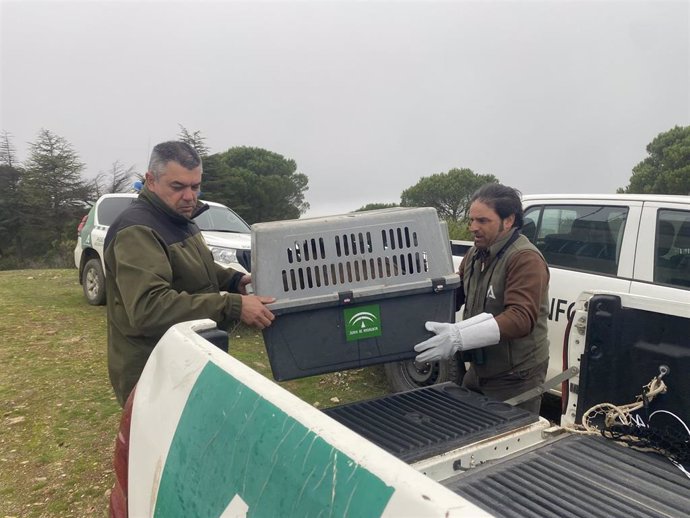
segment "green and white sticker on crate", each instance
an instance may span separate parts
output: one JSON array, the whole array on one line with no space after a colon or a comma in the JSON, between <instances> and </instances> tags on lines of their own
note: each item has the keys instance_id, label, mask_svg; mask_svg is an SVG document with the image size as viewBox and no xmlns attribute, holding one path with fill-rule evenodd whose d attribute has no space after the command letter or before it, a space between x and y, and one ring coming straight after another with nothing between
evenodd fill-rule
<instances>
[{"instance_id":1,"label":"green and white sticker on crate","mask_svg":"<svg viewBox=\"0 0 690 518\"><path fill-rule=\"evenodd\" d=\"M344 309L344 316L346 340L351 341L359 340L381 336L382 334L382 327L380 313L380 306L377 304Z\"/></svg>"}]
</instances>

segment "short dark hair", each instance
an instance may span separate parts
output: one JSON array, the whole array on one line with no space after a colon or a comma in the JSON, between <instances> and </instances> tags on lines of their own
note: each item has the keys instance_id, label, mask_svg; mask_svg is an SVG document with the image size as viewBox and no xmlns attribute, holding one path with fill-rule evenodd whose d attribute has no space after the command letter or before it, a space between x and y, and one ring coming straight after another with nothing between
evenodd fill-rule
<instances>
[{"instance_id":1,"label":"short dark hair","mask_svg":"<svg viewBox=\"0 0 690 518\"><path fill-rule=\"evenodd\" d=\"M148 169L157 181L159 179L163 169L168 162L173 161L178 163L187 169L191 170L201 165L201 158L195 149L187 143L182 141L166 141L158 144L153 148L150 159Z\"/></svg>"},{"instance_id":2,"label":"short dark hair","mask_svg":"<svg viewBox=\"0 0 690 518\"><path fill-rule=\"evenodd\" d=\"M519 190L497 183L489 183L479 188L472 196L470 200L470 204L475 201L479 201L494 209L501 219L505 219L511 215L515 216L514 228L521 228L523 224L523 212L521 198L522 194Z\"/></svg>"}]
</instances>

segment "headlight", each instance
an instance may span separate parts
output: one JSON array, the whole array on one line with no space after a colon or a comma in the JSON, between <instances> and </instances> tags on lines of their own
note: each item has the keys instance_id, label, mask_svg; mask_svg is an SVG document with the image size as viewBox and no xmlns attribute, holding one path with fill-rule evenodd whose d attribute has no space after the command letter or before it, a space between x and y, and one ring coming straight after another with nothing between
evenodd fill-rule
<instances>
[{"instance_id":1,"label":"headlight","mask_svg":"<svg viewBox=\"0 0 690 518\"><path fill-rule=\"evenodd\" d=\"M237 262L236 248L229 248L213 246L210 249L212 253L214 260L219 263L223 265L229 265Z\"/></svg>"}]
</instances>

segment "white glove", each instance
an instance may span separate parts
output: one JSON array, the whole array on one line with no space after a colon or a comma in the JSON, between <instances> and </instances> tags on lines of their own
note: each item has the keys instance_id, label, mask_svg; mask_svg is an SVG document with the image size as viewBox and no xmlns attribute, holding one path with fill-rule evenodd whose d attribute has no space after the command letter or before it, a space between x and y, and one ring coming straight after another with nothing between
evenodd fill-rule
<instances>
[{"instance_id":1,"label":"white glove","mask_svg":"<svg viewBox=\"0 0 690 518\"><path fill-rule=\"evenodd\" d=\"M457 324L443 323L428 321L425 325L426 329L435 333L436 335L414 346L414 350L420 354L416 356L415 361L419 363L437 361L443 359L450 359L462 346L462 339Z\"/></svg>"},{"instance_id":2,"label":"white glove","mask_svg":"<svg viewBox=\"0 0 690 518\"><path fill-rule=\"evenodd\" d=\"M437 335L413 347L416 352L421 353L415 358L415 362L422 363L449 359L458 351L465 351L499 343L500 331L492 314L483 313L454 324L434 322L426 322L425 326L428 331L433 332Z\"/></svg>"}]
</instances>

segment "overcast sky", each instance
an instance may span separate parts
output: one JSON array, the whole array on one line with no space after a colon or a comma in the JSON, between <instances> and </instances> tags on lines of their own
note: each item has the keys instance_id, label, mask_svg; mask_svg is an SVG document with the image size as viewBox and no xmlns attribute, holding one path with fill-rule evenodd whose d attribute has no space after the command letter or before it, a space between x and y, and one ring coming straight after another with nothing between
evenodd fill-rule
<instances>
[{"instance_id":1,"label":"overcast sky","mask_svg":"<svg viewBox=\"0 0 690 518\"><path fill-rule=\"evenodd\" d=\"M266 148L296 161L299 171L309 176L308 217L346 212L372 202L399 202L401 192L428 175L466 167L479 174L491 174L526 193L610 193L628 183L632 167L646 157L645 146L661 131L690 124L690 1L427 1L131 2L0 1L1 56L0 129L10 131L21 160L42 127L68 139L86 165L84 177L93 177L117 160L144 172L152 145L178 136L180 124L205 136L212 153L243 145Z\"/></svg>"}]
</instances>

